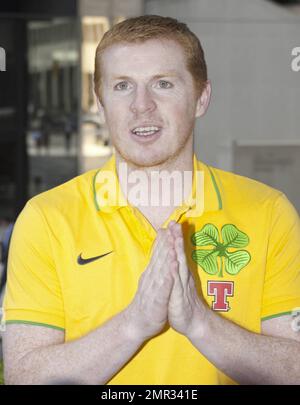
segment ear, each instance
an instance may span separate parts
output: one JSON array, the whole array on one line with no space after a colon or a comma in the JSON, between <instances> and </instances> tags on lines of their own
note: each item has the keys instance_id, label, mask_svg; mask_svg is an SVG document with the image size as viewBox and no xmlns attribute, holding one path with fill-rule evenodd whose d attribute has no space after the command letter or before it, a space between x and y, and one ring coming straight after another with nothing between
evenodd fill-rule
<instances>
[{"instance_id":1,"label":"ear","mask_svg":"<svg viewBox=\"0 0 300 405\"><path fill-rule=\"evenodd\" d=\"M198 99L197 101L196 108L195 117L200 117L204 115L208 108L210 102L211 96L211 84L210 80L207 80L201 94Z\"/></svg>"}]
</instances>

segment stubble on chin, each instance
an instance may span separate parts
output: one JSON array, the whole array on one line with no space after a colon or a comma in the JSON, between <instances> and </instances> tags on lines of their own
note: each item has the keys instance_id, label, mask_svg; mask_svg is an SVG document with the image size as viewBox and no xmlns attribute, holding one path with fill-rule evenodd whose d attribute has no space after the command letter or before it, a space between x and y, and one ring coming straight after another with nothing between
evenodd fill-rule
<instances>
[{"instance_id":1,"label":"stubble on chin","mask_svg":"<svg viewBox=\"0 0 300 405\"><path fill-rule=\"evenodd\" d=\"M115 146L116 151L119 155L122 161L126 162L129 165L133 168L138 169L136 170L141 169L155 167L163 165L169 158L168 154L167 156L157 153L159 154L151 154L151 156L147 156L147 153L133 154L135 153L129 154L123 151L119 148Z\"/></svg>"},{"instance_id":2,"label":"stubble on chin","mask_svg":"<svg viewBox=\"0 0 300 405\"><path fill-rule=\"evenodd\" d=\"M113 144L117 154L120 156L121 160L125 162L133 168L137 169L150 169L152 168L156 170L160 167L167 166L177 159L177 158L182 152L184 148L188 147L189 142L193 142L193 134L191 134L181 140L174 151L170 151L167 144L164 145L164 150L157 151L153 151L148 154L145 146L145 153L141 152L137 153L133 152L133 153L127 152L127 147L123 148L122 149L122 145L113 142Z\"/></svg>"}]
</instances>

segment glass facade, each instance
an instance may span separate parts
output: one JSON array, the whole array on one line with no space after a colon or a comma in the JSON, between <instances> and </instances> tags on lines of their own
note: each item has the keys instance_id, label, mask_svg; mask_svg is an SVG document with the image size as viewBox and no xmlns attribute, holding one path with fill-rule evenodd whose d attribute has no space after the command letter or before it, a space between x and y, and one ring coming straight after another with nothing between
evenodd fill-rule
<instances>
[{"instance_id":1,"label":"glass facade","mask_svg":"<svg viewBox=\"0 0 300 405\"><path fill-rule=\"evenodd\" d=\"M27 99L26 90L24 86L26 74L26 50L27 46L26 35L26 24L21 21L17 21L11 18L0 18L0 47L5 51L5 70L0 70L0 223L5 218L11 220L15 218L16 214L26 201L26 179L27 165L25 145L26 119L26 103Z\"/></svg>"},{"instance_id":2,"label":"glass facade","mask_svg":"<svg viewBox=\"0 0 300 405\"><path fill-rule=\"evenodd\" d=\"M78 117L80 77L77 19L73 18L61 18L48 21L35 21L28 24L28 107L27 149L29 158L29 197L57 185L75 176L78 172L77 158L78 152Z\"/></svg>"},{"instance_id":3,"label":"glass facade","mask_svg":"<svg viewBox=\"0 0 300 405\"><path fill-rule=\"evenodd\" d=\"M112 147L107 129L99 114L93 87L94 63L94 57L97 46L103 35L109 28L109 20L105 17L83 17L81 23L82 31L81 54L81 90L82 94L81 101L81 117L80 140L80 146L79 171L83 172L102 165L110 156L112 152Z\"/></svg>"},{"instance_id":4,"label":"glass facade","mask_svg":"<svg viewBox=\"0 0 300 405\"><path fill-rule=\"evenodd\" d=\"M108 131L98 112L93 83L95 50L104 33L111 25L125 19L119 13L100 16L94 13L100 9L104 15L107 11L102 3L93 8L92 3L77 3L73 0L60 5L57 3L54 9L44 3L30 3L21 10L15 10L9 2L5 2L6 9L1 6L0 15L0 47L5 53L6 71L0 72L0 229L2 219L14 221L28 199L35 195L58 185L85 171L102 166L111 155L113 151ZM78 4L82 6L79 11Z\"/></svg>"}]
</instances>

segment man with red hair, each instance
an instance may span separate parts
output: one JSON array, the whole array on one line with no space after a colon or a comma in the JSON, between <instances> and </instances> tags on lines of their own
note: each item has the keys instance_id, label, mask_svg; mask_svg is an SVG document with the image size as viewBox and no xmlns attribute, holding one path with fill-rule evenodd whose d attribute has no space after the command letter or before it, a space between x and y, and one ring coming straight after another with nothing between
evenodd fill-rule
<instances>
[{"instance_id":1,"label":"man with red hair","mask_svg":"<svg viewBox=\"0 0 300 405\"><path fill-rule=\"evenodd\" d=\"M93 170L30 200L17 220L11 243L5 310L6 328L4 335L5 378L7 383L18 384L48 383L65 379L82 384L171 384L300 383L300 339L294 309L300 306L300 225L297 213L284 194L259 182L211 167L197 160L195 155L193 130L196 118L205 115L212 93L200 40L185 25L171 18L156 16L140 16L117 24L105 34L96 51L95 68L95 87L100 113L104 116L115 150L113 158L98 170ZM156 188L153 179L164 172L171 174L172 180ZM129 178L140 179L139 192ZM165 196L172 197L167 205L162 202Z\"/></svg>"}]
</instances>

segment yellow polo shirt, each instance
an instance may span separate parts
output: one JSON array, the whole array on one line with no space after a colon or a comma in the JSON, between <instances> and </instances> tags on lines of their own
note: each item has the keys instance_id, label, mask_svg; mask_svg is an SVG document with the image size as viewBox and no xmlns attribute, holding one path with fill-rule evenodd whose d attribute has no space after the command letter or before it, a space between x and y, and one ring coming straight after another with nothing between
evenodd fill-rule
<instances>
[{"instance_id":1,"label":"yellow polo shirt","mask_svg":"<svg viewBox=\"0 0 300 405\"><path fill-rule=\"evenodd\" d=\"M31 199L18 217L11 241L8 270L8 281L4 305L6 323L27 323L65 330L65 341L80 338L101 325L126 307L132 301L137 289L139 278L149 262L152 245L157 232L137 208L119 203L112 204L103 191L103 172L111 173L118 188L114 155L101 169L90 171ZM194 173L201 173L204 179L203 198L197 209L190 202L176 209L163 226L173 219L182 224L184 234L186 254L190 269L194 275L197 287L210 307L221 315L254 332L260 332L261 320L287 314L300 305L300 225L299 216L284 194L259 182L205 165L194 157ZM229 384L234 382L215 368L190 342L186 337L169 328L148 341L107 384ZM193 198L195 193L195 184L198 175L193 175Z\"/></svg>"}]
</instances>

